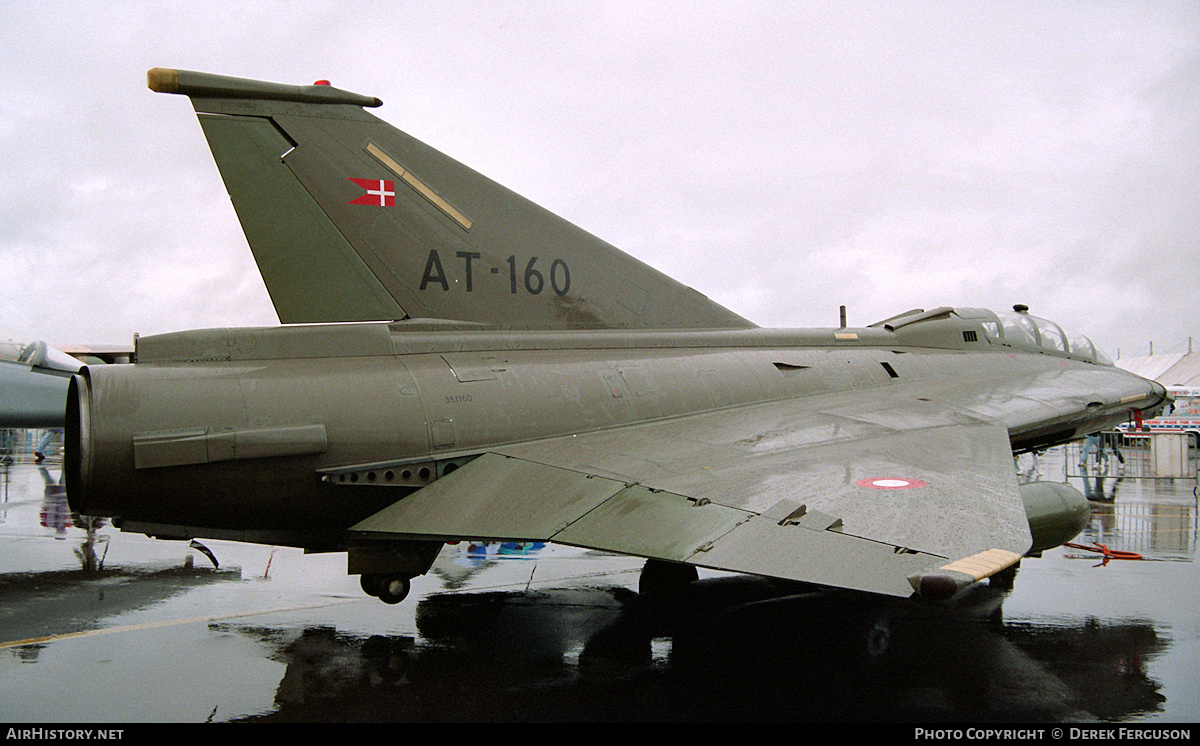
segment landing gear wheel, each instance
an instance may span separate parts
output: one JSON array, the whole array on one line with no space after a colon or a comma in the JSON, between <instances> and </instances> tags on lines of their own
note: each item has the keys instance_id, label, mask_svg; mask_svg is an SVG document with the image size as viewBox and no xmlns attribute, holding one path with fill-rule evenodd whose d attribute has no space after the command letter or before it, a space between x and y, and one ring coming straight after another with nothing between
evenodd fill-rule
<instances>
[{"instance_id":1,"label":"landing gear wheel","mask_svg":"<svg viewBox=\"0 0 1200 746\"><path fill-rule=\"evenodd\" d=\"M380 580L377 586L377 595L380 600L389 604L396 604L401 602L408 594L411 588L411 583L409 578L401 576L383 576Z\"/></svg>"},{"instance_id":2,"label":"landing gear wheel","mask_svg":"<svg viewBox=\"0 0 1200 746\"><path fill-rule=\"evenodd\" d=\"M370 596L378 596L379 582L377 574L360 574L360 586L364 593Z\"/></svg>"}]
</instances>

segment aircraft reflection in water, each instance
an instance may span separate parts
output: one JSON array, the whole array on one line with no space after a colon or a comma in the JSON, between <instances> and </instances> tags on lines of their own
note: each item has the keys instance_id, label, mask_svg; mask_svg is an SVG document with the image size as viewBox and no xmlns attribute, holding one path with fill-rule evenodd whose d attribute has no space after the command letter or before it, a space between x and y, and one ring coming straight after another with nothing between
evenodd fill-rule
<instances>
[{"instance_id":1,"label":"aircraft reflection in water","mask_svg":"<svg viewBox=\"0 0 1200 746\"><path fill-rule=\"evenodd\" d=\"M324 85L291 86L159 68L149 74L151 89L190 96L282 323L312 324L275 328L202 330L138 338L135 365L88 366L72 379L67 410L66 464L71 505L82 514L110 516L122 529L164 538L220 538L348 552L348 568L366 592L393 603L407 595L410 579L428 571L446 540L553 542L648 558L641 588L655 593L696 577L696 566L889 595L947 598L987 576L1010 576L1020 558L1069 541L1088 518L1084 496L1064 485L1017 485L1012 453L1042 448L1161 410L1164 388L1116 368L1086 339L1016 306L1013 313L950 307L910 311L864 328L768 330L754 324L369 115L381 101Z\"/></svg>"},{"instance_id":2,"label":"aircraft reflection in water","mask_svg":"<svg viewBox=\"0 0 1200 746\"><path fill-rule=\"evenodd\" d=\"M58 470L30 464L0 466L4 492L0 507L3 545L0 549L0 596L4 601L0 614L0 648L15 641L31 641L14 648L10 653L24 663L35 662L51 638L109 627L114 616L146 608L203 585L240 578L240 572L219 572L207 567L194 568L191 555L179 561L130 564L128 552L112 567L108 561L111 536L106 519L82 516L70 510Z\"/></svg>"},{"instance_id":3,"label":"aircraft reflection in water","mask_svg":"<svg viewBox=\"0 0 1200 746\"><path fill-rule=\"evenodd\" d=\"M276 695L277 709L263 720L319 720L330 717L370 720L714 720L739 719L892 721L993 719L1034 721L1121 719L1158 711L1164 698L1143 668L1166 647L1148 623L1077 623L1071 626L1000 623L995 590L975 588L959 607L886 601L860 594L827 594L778 598L778 589L759 579L733 577L697 581L687 593L688 614L656 612L623 589L553 590L524 593L458 593L420 600L416 617L422 638L356 637L325 629L308 629L274 656L288 665ZM278 631L263 630L262 640L279 645Z\"/></svg>"},{"instance_id":4,"label":"aircraft reflection in water","mask_svg":"<svg viewBox=\"0 0 1200 746\"><path fill-rule=\"evenodd\" d=\"M86 578L103 568L103 553L97 554L101 546L107 548L108 536L98 533L108 522L106 518L81 515L70 510L61 471L52 472L48 467L38 465L36 469L42 489L38 515L38 525L51 531L56 540L82 540L74 550ZM13 467L11 463L2 463L0 467L0 486L3 490L3 496L0 500L0 525L8 521L9 490ZM72 527L82 531L82 536L71 532Z\"/></svg>"},{"instance_id":5,"label":"aircraft reflection in water","mask_svg":"<svg viewBox=\"0 0 1200 746\"><path fill-rule=\"evenodd\" d=\"M101 571L107 551L109 536L97 533L107 524L106 518L81 515L70 511L65 488L61 483L61 475L55 478L46 467L37 467L45 485L44 499L40 516L42 526L56 531L56 538L64 539L68 538L68 529L74 527L83 531L84 537L82 543L75 549L75 553L86 576Z\"/></svg>"},{"instance_id":6,"label":"aircraft reflection in water","mask_svg":"<svg viewBox=\"0 0 1200 746\"><path fill-rule=\"evenodd\" d=\"M341 571L336 560L280 552L231 543L218 548L221 570L179 546L98 530L99 558L107 536L115 546L94 571L83 573L57 538L61 507L54 471L23 464L12 469L23 480L7 513L1 582L0 641L31 641L7 650L0 660L40 665L36 672L5 666L3 683L28 703L63 681L105 682L128 671L138 674L105 711L68 704L59 714L75 720L100 712L123 719L150 707L159 717L237 719L256 713L266 720L659 720L778 719L916 721L941 720L1133 720L1152 714L1180 718L1194 698L1189 673L1195 646L1188 633L1196 584L1194 541L1185 545L1178 564L1072 563L1061 550L1027 569L1015 593L977 584L944 604L888 598L742 576L705 577L673 593L674 603L656 603L635 592L638 560L576 548L458 544L442 550L411 609L380 608L327 574ZM1085 536L1123 549L1137 539L1128 515L1154 523L1155 557L1179 541L1160 529L1192 504L1191 485L1162 486L1129 480L1115 504L1097 503ZM64 520L66 544L76 544L84 532L74 516ZM89 630L119 633L73 642L60 638ZM1062 469L1057 448L1042 460L1048 474ZM269 675L229 679L227 671L245 669ZM180 700L200 701L198 709L171 709ZM1123 594L1100 610L1091 600ZM183 657L153 654L165 644ZM315 624L303 608L322 609ZM196 686L210 675L222 686Z\"/></svg>"}]
</instances>

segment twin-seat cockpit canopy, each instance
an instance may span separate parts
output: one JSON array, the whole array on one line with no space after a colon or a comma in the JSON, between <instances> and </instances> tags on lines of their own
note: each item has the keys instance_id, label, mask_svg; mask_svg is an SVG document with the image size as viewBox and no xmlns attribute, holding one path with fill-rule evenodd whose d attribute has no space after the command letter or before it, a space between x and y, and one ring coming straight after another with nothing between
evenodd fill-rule
<instances>
[{"instance_id":1,"label":"twin-seat cockpit canopy","mask_svg":"<svg viewBox=\"0 0 1200 746\"><path fill-rule=\"evenodd\" d=\"M1024 306L1017 305L1013 311L996 313L982 309L976 309L995 318L981 320L986 334L995 341L1035 346L1054 352L1064 353L1105 365L1113 365L1112 360L1106 355L1085 336L1064 328L1049 320L1029 314Z\"/></svg>"},{"instance_id":2,"label":"twin-seat cockpit canopy","mask_svg":"<svg viewBox=\"0 0 1200 746\"><path fill-rule=\"evenodd\" d=\"M922 334L918 327L927 326L922 322L945 321L957 316L959 327L964 322L972 326L976 324L982 327L986 339L979 339L976 332L969 329L962 330L963 341L970 345L986 342L996 345L1065 356L1105 365L1113 365L1112 361L1085 336L1063 328L1050 320L1029 314L1026 306L1017 304L1011 312L994 312L988 309L943 307L927 311L917 309L876 324L906 337L941 346L927 333ZM943 327L945 333L955 333Z\"/></svg>"}]
</instances>

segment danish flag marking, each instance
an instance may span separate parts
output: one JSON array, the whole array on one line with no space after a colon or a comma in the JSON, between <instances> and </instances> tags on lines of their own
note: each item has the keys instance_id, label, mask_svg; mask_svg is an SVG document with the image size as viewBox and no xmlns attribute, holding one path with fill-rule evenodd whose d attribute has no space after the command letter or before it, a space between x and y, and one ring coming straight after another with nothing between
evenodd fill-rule
<instances>
[{"instance_id":1,"label":"danish flag marking","mask_svg":"<svg viewBox=\"0 0 1200 746\"><path fill-rule=\"evenodd\" d=\"M348 202L348 204L357 204L383 207L395 205L395 191L394 182L390 180L347 178L366 191L364 195Z\"/></svg>"}]
</instances>

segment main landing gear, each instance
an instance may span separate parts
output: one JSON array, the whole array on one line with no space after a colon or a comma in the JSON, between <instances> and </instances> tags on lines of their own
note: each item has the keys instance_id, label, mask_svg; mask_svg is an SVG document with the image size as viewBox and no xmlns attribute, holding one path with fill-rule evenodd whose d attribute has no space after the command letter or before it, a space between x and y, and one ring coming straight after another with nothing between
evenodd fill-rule
<instances>
[{"instance_id":1,"label":"main landing gear","mask_svg":"<svg viewBox=\"0 0 1200 746\"><path fill-rule=\"evenodd\" d=\"M378 574L372 573L360 575L360 586L365 593L378 598L385 603L390 604L401 603L411 590L411 578L406 576L391 574Z\"/></svg>"},{"instance_id":2,"label":"main landing gear","mask_svg":"<svg viewBox=\"0 0 1200 746\"><path fill-rule=\"evenodd\" d=\"M652 601L677 599L698 576L697 568L693 565L653 559L648 559L643 568L639 580L639 594L644 598Z\"/></svg>"},{"instance_id":3,"label":"main landing gear","mask_svg":"<svg viewBox=\"0 0 1200 746\"><path fill-rule=\"evenodd\" d=\"M376 541L348 547L348 574L360 574L360 586L367 595L375 597L388 604L397 604L404 600L410 591L412 578L425 574L433 564L443 544L439 542L417 541Z\"/></svg>"}]
</instances>

